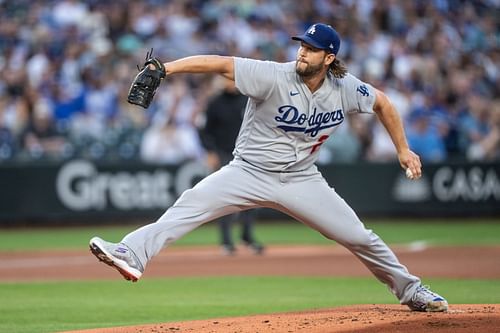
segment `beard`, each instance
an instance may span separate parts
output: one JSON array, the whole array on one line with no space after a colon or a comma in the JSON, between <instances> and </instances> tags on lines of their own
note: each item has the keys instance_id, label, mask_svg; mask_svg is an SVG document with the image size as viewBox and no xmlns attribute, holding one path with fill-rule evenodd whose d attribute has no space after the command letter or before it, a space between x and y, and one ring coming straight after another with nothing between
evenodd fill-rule
<instances>
[{"instance_id":1,"label":"beard","mask_svg":"<svg viewBox=\"0 0 500 333\"><path fill-rule=\"evenodd\" d=\"M323 69L323 65L322 63L315 65L313 65L309 63L301 62L307 65L304 69L299 66L300 63L298 59L296 62L296 72L299 76L304 77L311 77L319 73Z\"/></svg>"}]
</instances>

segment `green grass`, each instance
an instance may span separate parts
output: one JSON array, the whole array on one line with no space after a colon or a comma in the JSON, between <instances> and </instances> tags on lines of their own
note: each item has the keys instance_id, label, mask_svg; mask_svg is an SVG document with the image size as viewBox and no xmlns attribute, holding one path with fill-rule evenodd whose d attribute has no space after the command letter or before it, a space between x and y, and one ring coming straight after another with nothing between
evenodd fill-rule
<instances>
[{"instance_id":1,"label":"green grass","mask_svg":"<svg viewBox=\"0 0 500 333\"><path fill-rule=\"evenodd\" d=\"M199 319L333 307L352 304L397 303L396 299L390 294L384 286L372 278L276 277L222 277L214 278L204 277L197 278L146 279L134 285L123 281L96 281L35 283L0 283L0 332L19 333L38 333L109 326L117 326L185 320ZM446 296L451 303L500 303L500 280L456 280L434 279L425 282Z\"/></svg>"},{"instance_id":2,"label":"green grass","mask_svg":"<svg viewBox=\"0 0 500 333\"><path fill-rule=\"evenodd\" d=\"M146 279L137 284L131 284L119 279L115 281L100 281L13 283L0 283L0 333L34 333L164 322L322 308L353 304L397 303L396 299L375 278L303 277L194 277L190 278ZM398 244L419 241L442 245L500 245L500 220L405 220L400 221L366 220L366 225L380 235L387 243ZM90 238L96 234L110 241L117 241L138 226L128 226L19 229L0 229L0 251L15 251L49 249L86 249ZM500 280L467 280L434 279L422 281L447 297L450 303L500 303ZM256 225L257 238L266 244L329 244L330 242L319 234L297 222L277 223L261 222ZM216 223L211 223L199 228L178 241L173 246L210 245L218 243L219 232Z\"/></svg>"},{"instance_id":3,"label":"green grass","mask_svg":"<svg viewBox=\"0 0 500 333\"><path fill-rule=\"evenodd\" d=\"M379 220L367 221L366 226L371 228L384 239L387 243L408 243L416 241L424 241L432 245L500 245L500 219L483 220L479 219L459 220L455 219L449 220L405 220L401 223L387 222Z\"/></svg>"},{"instance_id":4,"label":"green grass","mask_svg":"<svg viewBox=\"0 0 500 333\"><path fill-rule=\"evenodd\" d=\"M440 220L410 220L406 219L400 221L366 220L365 224L376 232L388 243L408 243L416 241L424 241L431 244L448 245L500 245L500 220L456 220L452 221ZM8 229L0 230L0 251L12 251L42 249L72 249L85 248L90 238L95 235L111 241L119 241L126 234L134 230L138 226L126 226L100 227L45 228L41 229ZM255 227L257 238L266 244L327 244L331 242L318 233L296 221L278 223L274 222L259 222ZM209 245L218 243L219 235L217 224L213 222L205 225L195 230L176 242L173 246L194 245ZM239 229L237 225L234 230L235 236Z\"/></svg>"}]
</instances>

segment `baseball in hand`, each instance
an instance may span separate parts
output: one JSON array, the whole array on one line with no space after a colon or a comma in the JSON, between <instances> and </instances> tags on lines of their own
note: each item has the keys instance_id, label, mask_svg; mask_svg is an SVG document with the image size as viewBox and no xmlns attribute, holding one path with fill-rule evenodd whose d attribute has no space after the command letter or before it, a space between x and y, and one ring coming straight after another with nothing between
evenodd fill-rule
<instances>
[{"instance_id":1,"label":"baseball in hand","mask_svg":"<svg viewBox=\"0 0 500 333\"><path fill-rule=\"evenodd\" d=\"M410 179L413 179L414 177L414 176L411 170L409 169L411 168L407 168L406 171L406 177Z\"/></svg>"}]
</instances>

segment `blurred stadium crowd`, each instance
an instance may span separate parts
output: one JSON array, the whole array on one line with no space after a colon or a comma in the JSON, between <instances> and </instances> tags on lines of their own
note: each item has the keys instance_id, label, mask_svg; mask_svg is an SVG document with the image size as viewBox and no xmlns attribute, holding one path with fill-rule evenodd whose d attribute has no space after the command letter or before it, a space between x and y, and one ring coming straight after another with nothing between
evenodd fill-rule
<instances>
[{"instance_id":1,"label":"blurred stadium crowd","mask_svg":"<svg viewBox=\"0 0 500 333\"><path fill-rule=\"evenodd\" d=\"M163 82L152 106L146 110L127 104L126 97L130 83L148 50L154 47L154 54L164 61L195 54L220 54L280 61L294 61L298 44L290 40L291 35L302 33L310 23L323 22L333 25L343 38L338 57L346 63L351 73L383 90L389 95L404 119L411 147L426 161L442 161L447 159L500 160L500 2L496 0L386 0L314 0L310 1L214 0L147 0L141 1L109 0L0 0L0 161L62 160L77 157L100 160L143 160L164 163L178 163L186 159L204 159L205 153L199 131L203 129L205 106L219 92L223 84L213 76L172 76ZM362 160L389 161L397 158L389 139L372 115L353 115L324 146L319 162L330 163Z\"/></svg>"}]
</instances>

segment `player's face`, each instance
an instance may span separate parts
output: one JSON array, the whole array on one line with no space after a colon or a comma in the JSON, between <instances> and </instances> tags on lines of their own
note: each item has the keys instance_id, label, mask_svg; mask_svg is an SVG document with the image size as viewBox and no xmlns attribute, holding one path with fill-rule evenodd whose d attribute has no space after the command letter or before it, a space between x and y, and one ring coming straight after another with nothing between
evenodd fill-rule
<instances>
[{"instance_id":1,"label":"player's face","mask_svg":"<svg viewBox=\"0 0 500 333\"><path fill-rule=\"evenodd\" d=\"M301 45L297 52L296 69L296 73L303 77L309 77L314 76L323 71L329 67L329 63L327 63L327 59L330 55L323 50L315 48L308 44L301 42Z\"/></svg>"}]
</instances>

